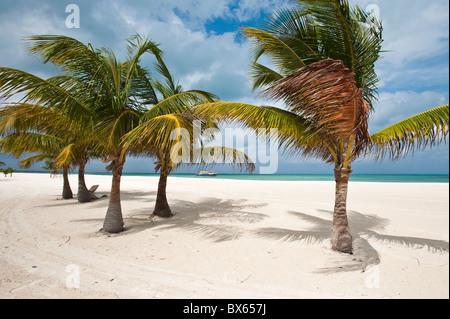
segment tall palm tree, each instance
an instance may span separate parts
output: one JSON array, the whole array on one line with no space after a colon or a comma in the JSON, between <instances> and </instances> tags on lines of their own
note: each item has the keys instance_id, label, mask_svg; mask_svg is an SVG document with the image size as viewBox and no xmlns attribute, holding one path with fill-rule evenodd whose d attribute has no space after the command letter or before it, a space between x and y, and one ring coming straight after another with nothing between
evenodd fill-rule
<instances>
[{"instance_id":1,"label":"tall palm tree","mask_svg":"<svg viewBox=\"0 0 450 319\"><path fill-rule=\"evenodd\" d=\"M183 159L189 164L194 163L200 165L205 162L198 155L219 153L224 155L227 162L235 161L248 170L252 171L254 166L250 159L243 153L236 150L223 147L209 148L209 152L202 148L200 141L194 141L194 130L201 131L202 128L218 129L216 125L207 119L196 118L192 115L191 108L196 105L207 102L211 102L218 97L213 94L198 90L183 91L182 86L175 82L161 56L157 56L156 68L165 81L154 79L153 86L160 94L161 100L146 112L142 117L138 126L124 136L123 145L124 149L139 154L143 153L157 158L155 172L160 172L155 206L152 215L167 218L172 216L166 193L167 179L170 173L183 164L182 156L188 157ZM183 150L187 150L189 154L178 154Z\"/></svg>"},{"instance_id":2,"label":"tall palm tree","mask_svg":"<svg viewBox=\"0 0 450 319\"><path fill-rule=\"evenodd\" d=\"M351 164L357 158L375 150L380 158L387 148L394 158L397 153L406 154L409 150L442 141L448 132L448 105L422 114L400 123L371 137L368 128L368 118L373 110L373 104L376 100L378 79L375 70L375 62L379 59L382 41L382 30L381 23L357 6L351 7L345 0L296 0L294 8L278 10L274 16L269 18L261 29L243 28L244 35L253 40L254 59L250 68L254 89L263 88L260 96L283 101L287 108L262 107L240 103L224 102L209 103L198 107L196 114L236 123L247 128L278 128L278 138L289 154L307 157L317 157L328 163L333 163L336 185L335 203L331 239L332 249L346 253L352 253L352 236L350 232L346 210L348 183L352 170ZM273 64L272 68L259 63L261 56L267 56Z\"/></svg>"}]
</instances>

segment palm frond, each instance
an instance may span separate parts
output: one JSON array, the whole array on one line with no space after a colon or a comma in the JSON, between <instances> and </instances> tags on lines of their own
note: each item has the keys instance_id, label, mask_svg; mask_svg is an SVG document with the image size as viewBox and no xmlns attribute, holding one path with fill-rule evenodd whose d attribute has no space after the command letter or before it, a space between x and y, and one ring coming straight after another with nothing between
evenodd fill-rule
<instances>
[{"instance_id":1,"label":"palm frond","mask_svg":"<svg viewBox=\"0 0 450 319\"><path fill-rule=\"evenodd\" d=\"M147 112L141 117L141 123L145 122L155 117L175 113L183 113L185 112L195 105L206 102L212 102L216 96L210 93L204 91L196 90L192 90L171 95L155 105Z\"/></svg>"},{"instance_id":2,"label":"palm frond","mask_svg":"<svg viewBox=\"0 0 450 319\"><path fill-rule=\"evenodd\" d=\"M301 156L306 158L313 157L319 157L329 162L331 156L326 137L324 137L308 127L308 120L303 117L292 112L274 107L264 106L257 106L248 104L233 102L222 102L217 102L204 104L194 107L194 115L201 118L210 118L218 120L221 123L234 123L245 130L250 129L257 135L266 138L269 136L280 146L284 146L287 155L292 156ZM272 129L277 129L275 133Z\"/></svg>"},{"instance_id":3,"label":"palm frond","mask_svg":"<svg viewBox=\"0 0 450 319\"><path fill-rule=\"evenodd\" d=\"M34 164L45 160L49 160L52 162L54 162L50 160L54 157L53 156L52 154L48 154L42 153L40 154L36 154L19 160L18 163L22 168L28 168L32 166ZM52 166L52 170L54 169Z\"/></svg>"},{"instance_id":4,"label":"palm frond","mask_svg":"<svg viewBox=\"0 0 450 319\"><path fill-rule=\"evenodd\" d=\"M165 99L171 96L182 92L182 87L177 83L175 81L167 66L163 60L161 56L157 56L157 61L155 67L159 74L162 75L165 80L164 83L158 80L154 80L154 85L162 95L164 100Z\"/></svg>"},{"instance_id":5,"label":"palm frond","mask_svg":"<svg viewBox=\"0 0 450 319\"><path fill-rule=\"evenodd\" d=\"M243 29L243 35L248 38L254 38L257 42L256 46L261 46L264 53L270 56L274 65L279 69L281 74L288 74L290 71L295 70L305 65L305 63L299 55L290 47L288 43L277 37L263 30L248 27Z\"/></svg>"},{"instance_id":6,"label":"palm frond","mask_svg":"<svg viewBox=\"0 0 450 319\"><path fill-rule=\"evenodd\" d=\"M57 85L29 73L20 70L4 67L0 67L0 91L3 97L7 99L12 97L17 94L25 94L20 103L37 104L58 110L63 113L75 123L90 119L91 113L88 106L78 99L71 95L69 91L65 90Z\"/></svg>"},{"instance_id":7,"label":"palm frond","mask_svg":"<svg viewBox=\"0 0 450 319\"><path fill-rule=\"evenodd\" d=\"M390 126L373 135L370 153L379 159L389 156L393 160L403 157L416 149L422 150L428 147L432 147L438 143L445 141L449 131L449 104L447 104L421 113L408 118Z\"/></svg>"},{"instance_id":8,"label":"palm frond","mask_svg":"<svg viewBox=\"0 0 450 319\"><path fill-rule=\"evenodd\" d=\"M66 145L55 157L54 160L55 164L55 168L58 172L64 166L69 166L72 164L76 163L77 159L78 158L79 158L80 151L81 151L77 145L73 143L73 144Z\"/></svg>"},{"instance_id":9,"label":"palm frond","mask_svg":"<svg viewBox=\"0 0 450 319\"><path fill-rule=\"evenodd\" d=\"M262 87L266 87L281 79L282 75L271 69L263 65L256 62L252 62L250 66L250 77L253 83L253 90Z\"/></svg>"},{"instance_id":10,"label":"palm frond","mask_svg":"<svg viewBox=\"0 0 450 319\"><path fill-rule=\"evenodd\" d=\"M267 56L277 69L277 73L286 76L295 72L301 67L329 58L342 61L349 70L355 73L355 79L357 87L363 90L363 96L371 109L377 97L377 86L378 79L375 72L375 62L379 59L383 40L381 36L382 32L381 22L373 23L374 17L357 6L351 7L346 0L296 0L297 4L292 7L276 11L272 17L267 18L260 29L250 28L243 28L244 36L253 39L254 63L251 67L251 73L255 88L271 84L269 80L273 77L273 72L269 67L265 69L256 64L261 56ZM380 27L374 28L373 24Z\"/></svg>"},{"instance_id":11,"label":"palm frond","mask_svg":"<svg viewBox=\"0 0 450 319\"><path fill-rule=\"evenodd\" d=\"M65 116L47 107L35 104L23 103L11 103L0 108L0 134L7 134L17 132L43 132L57 134L57 132L64 132L65 135L72 133L71 126L72 122L68 120ZM84 125L84 129L88 128Z\"/></svg>"},{"instance_id":12,"label":"palm frond","mask_svg":"<svg viewBox=\"0 0 450 319\"><path fill-rule=\"evenodd\" d=\"M59 138L55 136L50 135L41 133L29 132L25 133L21 132L22 133L13 133L8 135L4 137L0 140L0 148L4 153L9 153L17 158L21 156L22 154L27 153L43 152L52 154L58 152L65 143Z\"/></svg>"},{"instance_id":13,"label":"palm frond","mask_svg":"<svg viewBox=\"0 0 450 319\"><path fill-rule=\"evenodd\" d=\"M190 133L184 131L188 128L193 126L191 120L182 114L173 113L175 114L166 114L154 117L140 124L128 133L123 136L122 143L123 149L134 153L154 153L160 150L170 151L178 142L180 137L187 143L190 143Z\"/></svg>"},{"instance_id":14,"label":"palm frond","mask_svg":"<svg viewBox=\"0 0 450 319\"><path fill-rule=\"evenodd\" d=\"M308 123L308 128L323 136L339 136L343 140L354 137L356 144L360 145L368 141L370 137L368 132L367 119L369 108L362 95L362 90L357 87L354 78L355 74L345 67L341 61L327 59L309 65L302 68L290 75L276 82L263 92L263 96L284 101L290 111L307 119Z\"/></svg>"},{"instance_id":15,"label":"palm frond","mask_svg":"<svg viewBox=\"0 0 450 319\"><path fill-rule=\"evenodd\" d=\"M82 79L88 84L98 78L103 76L102 63L100 62L99 55L90 44L86 45L79 41L70 37L59 35L35 35L28 37L24 37L25 45L29 52L41 59L45 63L51 62L51 63L72 75Z\"/></svg>"},{"instance_id":16,"label":"palm frond","mask_svg":"<svg viewBox=\"0 0 450 319\"><path fill-rule=\"evenodd\" d=\"M139 62L143 54L148 52L154 54L158 58L162 55L162 51L158 48L159 44L155 43L148 38L144 38L137 34L127 40L128 44L127 46L128 56L127 62L126 73L124 80L124 87L123 92L128 96L130 92L132 86L135 79L138 74Z\"/></svg>"}]
</instances>

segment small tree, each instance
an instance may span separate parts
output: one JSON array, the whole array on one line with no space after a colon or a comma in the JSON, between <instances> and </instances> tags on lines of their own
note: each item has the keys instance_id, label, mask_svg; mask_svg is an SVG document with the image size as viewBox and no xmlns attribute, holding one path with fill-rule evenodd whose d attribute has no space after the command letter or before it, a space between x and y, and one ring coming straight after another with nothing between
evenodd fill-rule
<instances>
[{"instance_id":1,"label":"small tree","mask_svg":"<svg viewBox=\"0 0 450 319\"><path fill-rule=\"evenodd\" d=\"M5 169L0 169L0 172L4 173L4 174L6 178L9 173L11 178L12 176L12 174L17 170L10 167L9 167Z\"/></svg>"}]
</instances>

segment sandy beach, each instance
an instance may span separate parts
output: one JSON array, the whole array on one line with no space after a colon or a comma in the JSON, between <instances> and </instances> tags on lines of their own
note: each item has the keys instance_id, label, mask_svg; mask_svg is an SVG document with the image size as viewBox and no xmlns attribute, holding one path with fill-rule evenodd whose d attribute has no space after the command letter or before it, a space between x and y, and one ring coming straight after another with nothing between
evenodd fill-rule
<instances>
[{"instance_id":1,"label":"sandy beach","mask_svg":"<svg viewBox=\"0 0 450 319\"><path fill-rule=\"evenodd\" d=\"M108 197L89 203L79 204L76 199L61 200L62 176L50 178L48 174L16 173L11 177L0 176L0 298L253 298L449 298L449 184L379 183L351 182L349 187L348 212L355 250L353 255L340 254L330 250L331 219L334 202L334 182L250 181L224 180L219 177L189 179L169 176L167 194L174 215L172 219L149 218L154 206L158 181L156 177L122 177L122 207L126 231L111 236L100 231L108 204ZM111 176L86 175L87 186L99 184L98 193L109 195ZM77 190L77 174L71 174L70 181L74 195Z\"/></svg>"}]
</instances>

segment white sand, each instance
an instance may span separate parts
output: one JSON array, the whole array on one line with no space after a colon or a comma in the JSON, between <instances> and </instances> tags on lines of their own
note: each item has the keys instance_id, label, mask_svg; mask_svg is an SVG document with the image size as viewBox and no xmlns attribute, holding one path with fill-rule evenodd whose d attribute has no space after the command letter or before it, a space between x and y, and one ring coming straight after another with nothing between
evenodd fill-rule
<instances>
[{"instance_id":1,"label":"white sand","mask_svg":"<svg viewBox=\"0 0 450 319\"><path fill-rule=\"evenodd\" d=\"M108 236L100 232L109 198L79 205L76 199L61 200L62 177L51 178L46 174L15 173L12 177L0 178L0 298L341 298L449 298L449 184L350 183L348 204L350 224L354 239L355 255L346 255L331 251L329 241L334 195L334 182L292 182L223 180L219 177L200 179L169 177L168 198L175 217L167 220L157 218L149 220L156 195L157 177L122 177L122 205L126 231L120 234ZM98 193L109 194L111 177L86 175L87 186L99 184ZM75 173L70 178L73 193L77 192L77 177Z\"/></svg>"}]
</instances>

